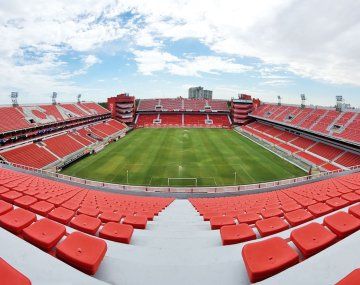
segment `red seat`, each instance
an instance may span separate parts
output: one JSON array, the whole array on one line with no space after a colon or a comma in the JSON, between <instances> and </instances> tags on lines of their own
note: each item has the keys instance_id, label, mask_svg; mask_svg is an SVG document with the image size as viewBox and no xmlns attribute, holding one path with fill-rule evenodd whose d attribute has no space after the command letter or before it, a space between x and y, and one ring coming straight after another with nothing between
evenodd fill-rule
<instances>
[{"instance_id":1,"label":"red seat","mask_svg":"<svg viewBox=\"0 0 360 285\"><path fill-rule=\"evenodd\" d=\"M48 202L44 201L38 201L30 206L29 209L34 212L40 215L45 216L52 210L54 209L54 205Z\"/></svg>"},{"instance_id":2,"label":"red seat","mask_svg":"<svg viewBox=\"0 0 360 285\"><path fill-rule=\"evenodd\" d=\"M77 203L73 203L73 202L68 201L64 203L61 206L65 208L69 209L73 211L75 211L81 206Z\"/></svg>"},{"instance_id":3,"label":"red seat","mask_svg":"<svg viewBox=\"0 0 360 285\"><path fill-rule=\"evenodd\" d=\"M290 237L294 243L300 250L305 257L308 257L320 251L334 243L337 238L335 234L331 232L321 225L317 223L311 223L307 225L298 229L292 230Z\"/></svg>"},{"instance_id":4,"label":"red seat","mask_svg":"<svg viewBox=\"0 0 360 285\"><path fill-rule=\"evenodd\" d=\"M296 251L289 246L285 240L279 237L274 237L261 241L247 244L243 247L242 252L243 259L251 282L257 282L276 274L298 263L299 261L299 256Z\"/></svg>"},{"instance_id":5,"label":"red seat","mask_svg":"<svg viewBox=\"0 0 360 285\"><path fill-rule=\"evenodd\" d=\"M100 211L98 209L91 207L82 207L78 210L78 214L85 214L85 215L93 217L97 217L99 215Z\"/></svg>"},{"instance_id":6,"label":"red seat","mask_svg":"<svg viewBox=\"0 0 360 285\"><path fill-rule=\"evenodd\" d=\"M23 230L23 235L24 239L38 247L44 250L48 251L52 249L60 240L64 236L66 232L65 226L47 219L41 219Z\"/></svg>"},{"instance_id":7,"label":"red seat","mask_svg":"<svg viewBox=\"0 0 360 285\"><path fill-rule=\"evenodd\" d=\"M0 186L0 194L6 193L6 192L10 191L10 189L6 187L2 186Z\"/></svg>"},{"instance_id":8,"label":"red seat","mask_svg":"<svg viewBox=\"0 0 360 285\"><path fill-rule=\"evenodd\" d=\"M132 225L121 224L114 222L107 222L100 231L99 234L100 237L118 242L129 244L134 230Z\"/></svg>"},{"instance_id":9,"label":"red seat","mask_svg":"<svg viewBox=\"0 0 360 285\"><path fill-rule=\"evenodd\" d=\"M101 213L100 217L99 217L101 221L106 223L107 222L120 222L121 218L123 217L121 213L117 212L110 212L109 211Z\"/></svg>"},{"instance_id":10,"label":"red seat","mask_svg":"<svg viewBox=\"0 0 360 285\"><path fill-rule=\"evenodd\" d=\"M1 284L4 285L31 285L31 281L25 276L1 258L0 259L0 272Z\"/></svg>"},{"instance_id":11,"label":"red seat","mask_svg":"<svg viewBox=\"0 0 360 285\"><path fill-rule=\"evenodd\" d=\"M266 219L257 221L255 224L261 236L263 237L274 234L280 232L289 228L289 225L282 219L278 217L273 217Z\"/></svg>"},{"instance_id":12,"label":"red seat","mask_svg":"<svg viewBox=\"0 0 360 285\"><path fill-rule=\"evenodd\" d=\"M124 219L123 223L126 224L131 225L135 228L140 229L145 229L146 227L147 222L147 218L144 216L126 216Z\"/></svg>"},{"instance_id":13,"label":"red seat","mask_svg":"<svg viewBox=\"0 0 360 285\"><path fill-rule=\"evenodd\" d=\"M353 216L347 213L343 212L338 212L330 216L325 217L324 222L325 225L336 234L341 238L342 238L356 231L360 228L360 220Z\"/></svg>"},{"instance_id":14,"label":"red seat","mask_svg":"<svg viewBox=\"0 0 360 285\"><path fill-rule=\"evenodd\" d=\"M16 199L22 196L22 193L15 191L11 191L1 194L0 195L2 199L8 202L12 202Z\"/></svg>"},{"instance_id":15,"label":"red seat","mask_svg":"<svg viewBox=\"0 0 360 285\"><path fill-rule=\"evenodd\" d=\"M330 206L335 209L339 209L344 207L348 205L349 203L349 201L342 199L338 197L337 197L330 199L325 202Z\"/></svg>"},{"instance_id":16,"label":"red seat","mask_svg":"<svg viewBox=\"0 0 360 285\"><path fill-rule=\"evenodd\" d=\"M70 234L67 238L56 247L56 256L60 259L74 267L86 273L91 275L95 274L100 264L104 257L107 250L107 246L106 242L100 239L92 237L79 232L75 232Z\"/></svg>"},{"instance_id":17,"label":"red seat","mask_svg":"<svg viewBox=\"0 0 360 285\"><path fill-rule=\"evenodd\" d=\"M360 268L353 270L352 272L342 279L335 285L356 285L360 284Z\"/></svg>"},{"instance_id":18,"label":"red seat","mask_svg":"<svg viewBox=\"0 0 360 285\"><path fill-rule=\"evenodd\" d=\"M35 221L36 221L36 215L33 213L29 211L25 210L21 208L17 208L17 209L11 211L1 216L0 217L0 226L1 226L6 229L15 234L18 234L25 228Z\"/></svg>"},{"instance_id":19,"label":"red seat","mask_svg":"<svg viewBox=\"0 0 360 285\"><path fill-rule=\"evenodd\" d=\"M204 221L209 221L210 219L211 218L216 216L220 216L222 214L218 212L213 212L213 211L211 212L207 212L203 214L203 217Z\"/></svg>"},{"instance_id":20,"label":"red seat","mask_svg":"<svg viewBox=\"0 0 360 285\"><path fill-rule=\"evenodd\" d=\"M296 226L303 223L308 221L312 219L313 218L312 214L303 209L299 209L292 212L289 212L285 214L285 218L291 226Z\"/></svg>"},{"instance_id":21,"label":"red seat","mask_svg":"<svg viewBox=\"0 0 360 285\"><path fill-rule=\"evenodd\" d=\"M355 193L348 193L344 194L340 197L352 203L357 202L359 202L360 200L360 195L359 195Z\"/></svg>"},{"instance_id":22,"label":"red seat","mask_svg":"<svg viewBox=\"0 0 360 285\"><path fill-rule=\"evenodd\" d=\"M82 214L81 214L77 216L70 221L70 226L81 231L91 234L95 234L99 228L101 224L101 220L97 218L92 217Z\"/></svg>"},{"instance_id":23,"label":"red seat","mask_svg":"<svg viewBox=\"0 0 360 285\"><path fill-rule=\"evenodd\" d=\"M240 224L241 223L253 224L258 220L260 220L260 216L258 214L254 213L249 213L245 214L241 214L237 216L237 218Z\"/></svg>"},{"instance_id":24,"label":"red seat","mask_svg":"<svg viewBox=\"0 0 360 285\"><path fill-rule=\"evenodd\" d=\"M318 204L314 204L307 207L308 211L316 217L317 217L330 213L334 209L325 203L316 203Z\"/></svg>"},{"instance_id":25,"label":"red seat","mask_svg":"<svg viewBox=\"0 0 360 285\"><path fill-rule=\"evenodd\" d=\"M63 224L68 224L73 217L74 217L75 213L74 211L62 207L58 207L51 211L47 216L53 220L54 220Z\"/></svg>"},{"instance_id":26,"label":"red seat","mask_svg":"<svg viewBox=\"0 0 360 285\"><path fill-rule=\"evenodd\" d=\"M269 209L262 211L261 210L261 214L264 219L277 216L278 217L280 217L284 215L284 214L280 209L276 208L274 209Z\"/></svg>"},{"instance_id":27,"label":"red seat","mask_svg":"<svg viewBox=\"0 0 360 285\"><path fill-rule=\"evenodd\" d=\"M356 217L360 219L360 204L353 206L349 208L349 213Z\"/></svg>"},{"instance_id":28,"label":"red seat","mask_svg":"<svg viewBox=\"0 0 360 285\"><path fill-rule=\"evenodd\" d=\"M281 209L285 212L289 212L294 211L298 209L301 209L302 208L301 205L294 203L289 204L291 203L282 205Z\"/></svg>"},{"instance_id":29,"label":"red seat","mask_svg":"<svg viewBox=\"0 0 360 285\"><path fill-rule=\"evenodd\" d=\"M23 208L28 209L30 205L35 204L33 203L37 202L37 199L31 196L26 195L24 196L23 196L14 200L14 204L18 206Z\"/></svg>"},{"instance_id":30,"label":"red seat","mask_svg":"<svg viewBox=\"0 0 360 285\"><path fill-rule=\"evenodd\" d=\"M154 215L154 213L150 211L139 211L141 212L137 212L137 215L143 216L148 217L146 218L150 221L153 221Z\"/></svg>"},{"instance_id":31,"label":"red seat","mask_svg":"<svg viewBox=\"0 0 360 285\"><path fill-rule=\"evenodd\" d=\"M0 200L0 215L2 215L12 210L13 210L13 205L7 202Z\"/></svg>"},{"instance_id":32,"label":"red seat","mask_svg":"<svg viewBox=\"0 0 360 285\"><path fill-rule=\"evenodd\" d=\"M238 243L242 242L256 239L256 235L252 228L247 224L240 224L238 225L228 225L221 227L220 232L221 237L223 246L224 245L229 245Z\"/></svg>"},{"instance_id":33,"label":"red seat","mask_svg":"<svg viewBox=\"0 0 360 285\"><path fill-rule=\"evenodd\" d=\"M232 217L228 216L219 216L215 217L212 217L210 220L211 229L214 230L220 229L222 226L229 225L235 225L234 219Z\"/></svg>"}]
</instances>

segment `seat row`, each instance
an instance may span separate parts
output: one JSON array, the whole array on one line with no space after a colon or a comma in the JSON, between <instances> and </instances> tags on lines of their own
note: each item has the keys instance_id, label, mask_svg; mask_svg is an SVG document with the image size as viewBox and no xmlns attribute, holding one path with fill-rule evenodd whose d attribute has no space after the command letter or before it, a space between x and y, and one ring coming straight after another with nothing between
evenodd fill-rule
<instances>
[{"instance_id":1,"label":"seat row","mask_svg":"<svg viewBox=\"0 0 360 285\"><path fill-rule=\"evenodd\" d=\"M242 250L242 255L249 278L251 282L257 282L272 276L310 257L360 229L360 204L350 208L348 213L341 211L326 217L325 218L323 224L314 222L293 230L290 235L289 240L278 237L273 237L256 242L245 244ZM290 240L295 245L296 249L289 244Z\"/></svg>"},{"instance_id":2,"label":"seat row","mask_svg":"<svg viewBox=\"0 0 360 285\"><path fill-rule=\"evenodd\" d=\"M158 106L160 106L165 110L169 111L180 110L187 110L198 111L202 110L209 109L220 111L228 111L228 106L226 100L215 100L197 99L175 98L170 98L166 99L140 99L138 107L138 111L153 111L157 110Z\"/></svg>"},{"instance_id":3,"label":"seat row","mask_svg":"<svg viewBox=\"0 0 360 285\"><path fill-rule=\"evenodd\" d=\"M342 112L335 111L334 109L311 108L309 107L303 108L292 106L281 105L281 106L269 104L261 104L256 110L252 112L252 115L268 120L278 122L302 129L331 136L334 138L340 138L359 143L360 141L360 114L349 109Z\"/></svg>"},{"instance_id":4,"label":"seat row","mask_svg":"<svg viewBox=\"0 0 360 285\"><path fill-rule=\"evenodd\" d=\"M360 156L355 153L345 151L335 147L290 133L287 132L268 125L257 122L254 122L246 126L242 127L243 130L284 150L288 152L292 155L296 156L309 162L312 164L319 166L328 171L338 170L340 166L347 167L356 166L360 164Z\"/></svg>"},{"instance_id":5,"label":"seat row","mask_svg":"<svg viewBox=\"0 0 360 285\"><path fill-rule=\"evenodd\" d=\"M1 202L0 211L0 225L1 227L18 236L48 253L53 253L56 257L74 267L86 273L91 275L95 274L101 262L105 255L108 246L104 240L92 237L80 232L75 232L68 234L65 226L47 219L43 219L37 220L37 216L33 213L27 210L21 208L13 209L12 205Z\"/></svg>"},{"instance_id":6,"label":"seat row","mask_svg":"<svg viewBox=\"0 0 360 285\"><path fill-rule=\"evenodd\" d=\"M265 237L305 223L309 221L360 201L360 174L356 173L342 177L334 178L309 184L271 192L267 193L248 195L237 197L215 198L204 198L190 199L190 201L205 221L209 221L211 229L216 230L221 228L220 232L224 246L229 243L226 238L229 232L238 235L237 243L259 237Z\"/></svg>"},{"instance_id":7,"label":"seat row","mask_svg":"<svg viewBox=\"0 0 360 285\"><path fill-rule=\"evenodd\" d=\"M132 232L125 225L129 225L133 228L141 229L145 229L148 220L153 220L154 216L167 207L174 200L165 198L135 197L126 195L114 194L84 189L77 187L37 177L19 173L4 169L0 169L0 198L4 201L0 201L5 209L9 209L13 205L55 221L92 235L98 235L115 241L129 243ZM126 234L126 239L121 235L124 230Z\"/></svg>"}]
</instances>

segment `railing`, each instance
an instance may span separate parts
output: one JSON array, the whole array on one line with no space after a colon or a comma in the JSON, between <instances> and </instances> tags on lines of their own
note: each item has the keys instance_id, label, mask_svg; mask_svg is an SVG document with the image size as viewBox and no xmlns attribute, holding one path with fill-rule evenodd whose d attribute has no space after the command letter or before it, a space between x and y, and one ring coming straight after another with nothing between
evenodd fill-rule
<instances>
[{"instance_id":1,"label":"railing","mask_svg":"<svg viewBox=\"0 0 360 285\"><path fill-rule=\"evenodd\" d=\"M13 167L56 178L65 181L69 181L84 185L92 186L100 188L105 188L118 190L122 191L147 192L174 193L233 193L245 191L258 190L280 186L284 186L325 177L332 177L339 173L351 173L355 171L360 171L360 165L351 167L347 170L341 170L341 169L329 172L321 172L316 174L300 177L276 181L244 185L243 185L208 187L159 187L135 185L116 184L85 179L61 174L45 170L35 168L14 163L9 163L4 161L0 161L0 165L9 165Z\"/></svg>"}]
</instances>

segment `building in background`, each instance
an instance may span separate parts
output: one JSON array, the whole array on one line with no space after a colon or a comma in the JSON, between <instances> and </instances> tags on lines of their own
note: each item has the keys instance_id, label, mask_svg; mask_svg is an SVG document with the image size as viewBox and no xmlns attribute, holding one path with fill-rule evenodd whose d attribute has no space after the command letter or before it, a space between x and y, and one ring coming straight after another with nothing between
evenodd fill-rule
<instances>
[{"instance_id":1,"label":"building in background","mask_svg":"<svg viewBox=\"0 0 360 285\"><path fill-rule=\"evenodd\" d=\"M119 121L127 124L131 124L134 120L135 112L135 97L133 96L129 96L129 94L125 93L118 95L114 97L108 98L108 108L110 111L113 119L115 119Z\"/></svg>"},{"instance_id":2,"label":"building in background","mask_svg":"<svg viewBox=\"0 0 360 285\"><path fill-rule=\"evenodd\" d=\"M189 88L188 93L188 98L191 99L212 99L212 91L210 90L204 90L204 88L200 86L198 87L193 87Z\"/></svg>"}]
</instances>

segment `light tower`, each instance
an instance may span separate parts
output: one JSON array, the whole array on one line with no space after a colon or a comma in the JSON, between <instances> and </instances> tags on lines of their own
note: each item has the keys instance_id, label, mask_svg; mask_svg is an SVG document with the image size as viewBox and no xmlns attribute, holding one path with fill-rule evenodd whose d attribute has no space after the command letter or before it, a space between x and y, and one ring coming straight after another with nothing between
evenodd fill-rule
<instances>
[{"instance_id":1,"label":"light tower","mask_svg":"<svg viewBox=\"0 0 360 285\"><path fill-rule=\"evenodd\" d=\"M336 98L336 110L340 112L342 111L343 105L343 96L341 95L337 95Z\"/></svg>"},{"instance_id":2,"label":"light tower","mask_svg":"<svg viewBox=\"0 0 360 285\"><path fill-rule=\"evenodd\" d=\"M55 105L56 105L57 101L56 103L57 96L57 92L53 92L51 97L52 101L52 104Z\"/></svg>"},{"instance_id":3,"label":"light tower","mask_svg":"<svg viewBox=\"0 0 360 285\"><path fill-rule=\"evenodd\" d=\"M304 109L305 107L306 98L305 94L301 94L301 108Z\"/></svg>"},{"instance_id":4,"label":"light tower","mask_svg":"<svg viewBox=\"0 0 360 285\"><path fill-rule=\"evenodd\" d=\"M18 92L11 92L10 98L11 97L12 104L14 107L18 106L18 100L17 102L18 98Z\"/></svg>"},{"instance_id":5,"label":"light tower","mask_svg":"<svg viewBox=\"0 0 360 285\"><path fill-rule=\"evenodd\" d=\"M83 95L79 94L77 96L77 102L80 103L81 101L81 96Z\"/></svg>"},{"instance_id":6,"label":"light tower","mask_svg":"<svg viewBox=\"0 0 360 285\"><path fill-rule=\"evenodd\" d=\"M281 98L282 100L281 96L277 96L278 102L278 106L281 106Z\"/></svg>"}]
</instances>

